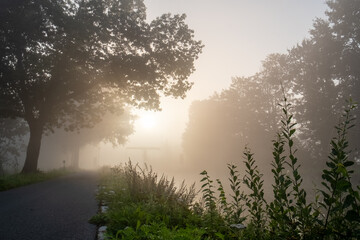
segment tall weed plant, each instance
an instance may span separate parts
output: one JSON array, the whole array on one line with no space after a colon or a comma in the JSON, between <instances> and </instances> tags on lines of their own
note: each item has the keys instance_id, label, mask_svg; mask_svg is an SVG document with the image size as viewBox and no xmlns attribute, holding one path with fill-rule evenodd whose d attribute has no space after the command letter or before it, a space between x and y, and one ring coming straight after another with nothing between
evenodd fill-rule
<instances>
[{"instance_id":1,"label":"tall weed plant","mask_svg":"<svg viewBox=\"0 0 360 240\"><path fill-rule=\"evenodd\" d=\"M351 177L354 171L349 169L355 162L349 158L350 149L348 150L349 144L347 137L348 132L354 125L353 123L355 119L351 114L351 111L356 107L350 99L348 106L345 109L342 120L336 127L337 132L337 136L331 140L331 151L328 158L328 161L326 162L327 168L323 170L322 176L324 189L320 191L322 195L322 201L320 202L322 218L321 224L322 230L322 239L360 239L360 210L359 185L357 189L352 186Z\"/></svg>"},{"instance_id":2,"label":"tall weed plant","mask_svg":"<svg viewBox=\"0 0 360 240\"><path fill-rule=\"evenodd\" d=\"M300 166L299 161L296 155L297 150L294 144L297 129L297 125L291 112L292 107L285 96L280 106L282 111L281 128L273 142L271 169L274 180L273 187L273 200L269 202L265 201L262 176L257 166L254 155L247 146L244 151L244 162L246 173L242 178L235 172L236 166L229 164L230 176L229 180L232 200L229 204L222 182L217 178L219 196L216 200L215 187L209 175L204 171L202 190L206 208L210 211L219 211L211 214L223 217L229 229L225 234L219 227L210 231L222 233L220 235L212 234L213 239L320 239L324 240L343 239L360 239L360 186L352 187L351 178L354 171L350 168L355 162L349 158L349 144L347 138L348 131L354 126L355 117L350 113L358 106L350 100L345 108L338 125L334 127L338 134L330 142L331 150L322 175L322 188L317 189L316 201L307 203L307 193L302 185L303 179L299 172ZM240 192L241 184L248 188L249 193ZM237 228L238 233L234 234L233 228ZM214 223L210 226L220 226L218 220L218 224Z\"/></svg>"}]
</instances>

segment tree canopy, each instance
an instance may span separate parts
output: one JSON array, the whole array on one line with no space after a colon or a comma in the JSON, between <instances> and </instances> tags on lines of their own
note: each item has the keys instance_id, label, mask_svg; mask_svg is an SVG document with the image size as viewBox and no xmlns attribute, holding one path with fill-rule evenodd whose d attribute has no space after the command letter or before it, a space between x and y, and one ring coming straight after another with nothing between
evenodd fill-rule
<instances>
[{"instance_id":1,"label":"tree canopy","mask_svg":"<svg viewBox=\"0 0 360 240\"><path fill-rule=\"evenodd\" d=\"M0 2L0 87L1 117L21 117L29 124L30 138L23 172L36 171L42 133L61 127L71 130L92 126L99 121L104 113L120 111L124 103L151 109L159 109L159 96L163 94L182 98L192 85L187 79L194 70L194 62L203 48L201 42L194 40L194 34L185 22L185 15L175 15L165 14L150 22L146 21L146 8L142 0L29 0L5 0Z\"/></svg>"}]
</instances>

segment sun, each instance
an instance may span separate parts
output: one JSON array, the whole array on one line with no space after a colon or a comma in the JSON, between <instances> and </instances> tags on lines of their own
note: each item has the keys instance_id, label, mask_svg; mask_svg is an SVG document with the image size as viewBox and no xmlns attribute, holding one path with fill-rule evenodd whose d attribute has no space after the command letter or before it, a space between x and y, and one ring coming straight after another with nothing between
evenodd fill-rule
<instances>
[{"instance_id":1,"label":"sun","mask_svg":"<svg viewBox=\"0 0 360 240\"><path fill-rule=\"evenodd\" d=\"M154 112L148 111L144 112L143 112L136 114L139 116L138 121L137 119L139 125L143 128L149 130L155 128L155 127L157 124L157 119Z\"/></svg>"}]
</instances>

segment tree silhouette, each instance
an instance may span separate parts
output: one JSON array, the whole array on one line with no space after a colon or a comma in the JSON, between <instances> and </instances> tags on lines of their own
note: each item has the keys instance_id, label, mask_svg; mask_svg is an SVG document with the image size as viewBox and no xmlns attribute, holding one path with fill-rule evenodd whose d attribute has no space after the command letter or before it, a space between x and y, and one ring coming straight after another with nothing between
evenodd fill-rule
<instances>
[{"instance_id":1,"label":"tree silhouette","mask_svg":"<svg viewBox=\"0 0 360 240\"><path fill-rule=\"evenodd\" d=\"M146 22L146 8L142 0L90 0L86 1L80 0L69 1L63 0L5 0L0 2L0 85L1 117L16 117L23 118L29 126L30 134L25 163L22 172L26 173L36 171L43 132L52 131L56 128L63 127L70 131L84 127L92 127L107 112L121 111L117 107L121 102L150 109L158 109L160 93L183 98L192 85L187 79L194 70L194 61L202 50L201 42L194 40L193 32L185 23L185 15L175 15L165 14L150 22Z\"/></svg>"},{"instance_id":2,"label":"tree silhouette","mask_svg":"<svg viewBox=\"0 0 360 240\"><path fill-rule=\"evenodd\" d=\"M289 61L294 71L289 77L292 81L294 86L293 91L302 96L302 100L296 107L298 121L302 123L306 129L300 136L303 142L307 141L307 147L312 149L313 155L319 159L324 159L329 148L328 143L335 132L329 130L329 126L335 126L338 120L336 117L341 115L342 107L347 99L351 97L356 101L360 101L360 72L359 68L360 58L360 27L359 14L360 2L352 0L351 1L337 0L327 2L329 9L326 13L328 19L317 19L314 23L313 27L310 32L310 37L294 48L289 53ZM359 148L360 138L360 127L358 126L352 132L350 138L353 148ZM356 109L355 114L358 116L360 112Z\"/></svg>"},{"instance_id":3,"label":"tree silhouette","mask_svg":"<svg viewBox=\"0 0 360 240\"><path fill-rule=\"evenodd\" d=\"M281 90L280 81L276 84L268 80L276 78L269 78L270 71L273 77L273 73L278 72L276 69L281 68L284 55L272 55L264 61L264 70L255 75L250 77L241 77L233 78L232 82L229 88L219 93L215 94L207 100L193 102L190 108L188 124L183 135L183 147L185 155L192 163L200 165L206 164L208 169L214 170L219 167L225 162L235 162L241 159L243 147L249 144L254 151L257 152L257 158L265 159L270 152L271 146L271 141L278 128L278 108L276 107Z\"/></svg>"},{"instance_id":4,"label":"tree silhouette","mask_svg":"<svg viewBox=\"0 0 360 240\"><path fill-rule=\"evenodd\" d=\"M194 103L190 110L189 117L189 122L184 134L183 141L184 152L194 161L198 159L230 162L240 158L239 152L247 142L257 154L258 159L266 161L265 157L272 154L262 154L264 150L269 149L266 144L275 137L278 122L276 108L276 104L281 96L281 82L285 88L285 92L293 106L292 111L299 127L296 136L299 157L303 171L310 175L321 169L325 163L329 149L329 142L336 132L332 127L336 125L346 99L352 97L354 101L360 101L360 20L360 2L355 0L335 0L327 2L329 9L326 13L327 19L316 19L310 32L310 36L284 54L271 54L262 64L261 70L252 76L235 78L229 88L207 100ZM349 136L352 149L352 157L358 157L360 145L360 127L358 123ZM356 109L354 114L360 117L360 110Z\"/></svg>"}]
</instances>

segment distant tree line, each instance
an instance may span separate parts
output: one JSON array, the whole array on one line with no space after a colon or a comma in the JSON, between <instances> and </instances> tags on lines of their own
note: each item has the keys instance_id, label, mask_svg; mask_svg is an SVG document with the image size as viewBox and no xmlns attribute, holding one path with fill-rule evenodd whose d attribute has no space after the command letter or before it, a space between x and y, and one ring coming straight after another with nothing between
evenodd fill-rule
<instances>
[{"instance_id":1,"label":"distant tree line","mask_svg":"<svg viewBox=\"0 0 360 240\"><path fill-rule=\"evenodd\" d=\"M303 166L302 170L309 174L320 171L325 163L331 138L336 135L336 131L331 131L332 126L336 125L346 99L351 98L355 101L360 102L360 2L356 0L334 0L327 1L328 9L325 19L316 19L310 32L310 36L292 48L285 54L271 54L263 61L261 70L252 76L246 77L234 77L229 88L222 91L205 100L193 102L189 114L189 121L183 136L183 146L186 157L191 161L201 164L205 163L215 169L223 162L240 162L243 148L247 143L256 153L255 158L260 159L259 164L268 166L271 160L266 158L271 149L271 140L275 139L278 126L281 108L276 107L282 97L281 83L285 89L286 94L293 106L294 117L299 124L296 137L300 162ZM351 131L350 143L353 150L351 158L359 159L360 139L360 123ZM360 117L360 112L358 108L354 114Z\"/></svg>"}]
</instances>

